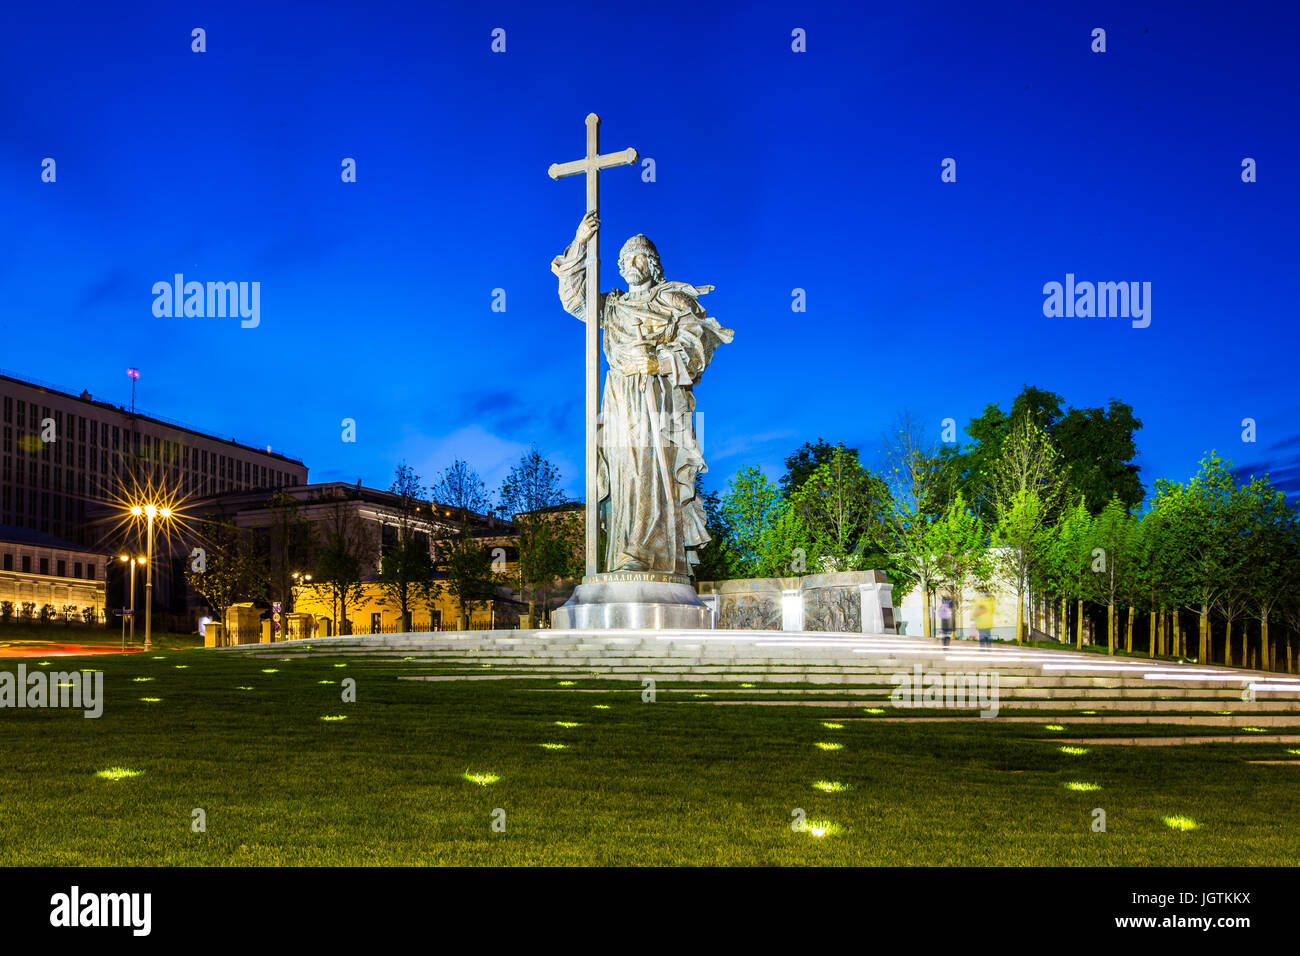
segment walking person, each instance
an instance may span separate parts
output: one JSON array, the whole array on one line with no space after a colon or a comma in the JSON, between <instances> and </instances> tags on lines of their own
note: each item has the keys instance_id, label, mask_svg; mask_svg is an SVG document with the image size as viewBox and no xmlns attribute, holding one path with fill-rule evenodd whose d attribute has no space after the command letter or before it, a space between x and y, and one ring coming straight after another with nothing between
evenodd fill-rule
<instances>
[{"instance_id":1,"label":"walking person","mask_svg":"<svg viewBox=\"0 0 1300 956\"><path fill-rule=\"evenodd\" d=\"M954 609L952 597L944 597L937 610L939 629L943 647L948 648L954 629Z\"/></svg>"},{"instance_id":2,"label":"walking person","mask_svg":"<svg viewBox=\"0 0 1300 956\"><path fill-rule=\"evenodd\" d=\"M987 593L981 593L974 603L974 622L979 638L979 644L981 648L991 648L991 629L993 625L993 600Z\"/></svg>"}]
</instances>

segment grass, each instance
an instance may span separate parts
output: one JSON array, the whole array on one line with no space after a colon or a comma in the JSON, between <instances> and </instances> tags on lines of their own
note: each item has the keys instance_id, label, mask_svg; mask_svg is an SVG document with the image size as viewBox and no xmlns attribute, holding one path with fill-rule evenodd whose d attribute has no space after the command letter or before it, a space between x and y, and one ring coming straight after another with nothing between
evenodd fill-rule
<instances>
[{"instance_id":1,"label":"grass","mask_svg":"<svg viewBox=\"0 0 1300 956\"><path fill-rule=\"evenodd\" d=\"M824 753L825 719L861 715L861 709L715 707L687 701L641 704L637 682L599 711L588 694L557 689L555 680L432 683L395 678L437 671L427 663L348 658L348 675L357 680L357 703L342 703L335 658L275 659L277 674L264 674L266 661L225 652L188 651L56 660L60 668L101 667L105 675L104 717L84 720L78 710L0 710L0 865L469 865L570 864L1087 865L1295 865L1300 859L1293 835L1300 826L1296 767L1247 765L1246 759L1279 758L1285 749L1263 736L1247 745L1158 748L1100 746L1066 756L1039 723L890 724L857 719L834 731L841 750ZM795 809L832 828L824 840L790 829ZM1137 728L1098 726L1088 736L1132 735ZM1105 808L1108 833L1092 833L1092 809ZM207 832L190 830L195 808L206 810ZM497 808L505 810L506 832L490 829ZM1195 830L1174 830L1169 821L1194 821ZM139 774L108 779L96 774L123 770ZM157 701L141 701L142 684ZM1082 781L1101 791L1069 788Z\"/></svg>"}]
</instances>

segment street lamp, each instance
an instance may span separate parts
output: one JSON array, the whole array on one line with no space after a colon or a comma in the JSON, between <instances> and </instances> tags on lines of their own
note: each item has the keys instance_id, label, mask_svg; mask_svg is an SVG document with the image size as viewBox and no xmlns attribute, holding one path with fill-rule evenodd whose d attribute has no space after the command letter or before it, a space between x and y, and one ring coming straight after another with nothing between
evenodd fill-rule
<instances>
[{"instance_id":1,"label":"street lamp","mask_svg":"<svg viewBox=\"0 0 1300 956\"><path fill-rule=\"evenodd\" d=\"M144 516L147 520L146 597L146 619L145 650L151 649L151 619L153 586L152 579L154 532L154 521L156 517L166 521L172 514L170 507L164 506L160 507L152 503L142 505L133 505L130 509L130 513L137 518Z\"/></svg>"},{"instance_id":2,"label":"street lamp","mask_svg":"<svg viewBox=\"0 0 1300 956\"><path fill-rule=\"evenodd\" d=\"M129 596L130 642L134 644L135 621L134 614L134 579L136 566L144 564L146 560L143 556L132 558L124 554L119 556L119 561L130 564L130 572L129 576L130 586ZM124 620L123 628L125 640L126 624Z\"/></svg>"}]
</instances>

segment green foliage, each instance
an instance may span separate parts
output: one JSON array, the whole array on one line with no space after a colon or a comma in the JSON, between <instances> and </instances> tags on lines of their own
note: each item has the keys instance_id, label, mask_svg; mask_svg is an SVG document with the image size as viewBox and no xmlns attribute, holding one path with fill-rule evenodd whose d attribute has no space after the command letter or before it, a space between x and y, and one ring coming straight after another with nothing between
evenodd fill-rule
<instances>
[{"instance_id":1,"label":"green foliage","mask_svg":"<svg viewBox=\"0 0 1300 956\"><path fill-rule=\"evenodd\" d=\"M14 606L13 602L7 601L0 601L0 623L8 623L12 618L14 614Z\"/></svg>"},{"instance_id":2,"label":"green foliage","mask_svg":"<svg viewBox=\"0 0 1300 956\"><path fill-rule=\"evenodd\" d=\"M431 513L419 475L403 462L397 468L390 492L400 497L393 524L395 541L383 549L376 580L382 592L381 604L401 612L404 627L417 603L431 603L440 590L427 533L419 529L430 527Z\"/></svg>"},{"instance_id":3,"label":"green foliage","mask_svg":"<svg viewBox=\"0 0 1300 956\"><path fill-rule=\"evenodd\" d=\"M522 582L534 595L545 591L559 581L580 576L583 564L583 543L578 511L560 509L567 502L559 470L533 446L510 471L498 493L498 507L504 517L515 522L518 529L519 569Z\"/></svg>"},{"instance_id":4,"label":"green foliage","mask_svg":"<svg viewBox=\"0 0 1300 956\"><path fill-rule=\"evenodd\" d=\"M493 560L491 551L469 535L461 535L451 540L446 552L446 584L448 592L455 598L462 614L467 614L476 606L495 597L498 582L492 568Z\"/></svg>"},{"instance_id":5,"label":"green foliage","mask_svg":"<svg viewBox=\"0 0 1300 956\"><path fill-rule=\"evenodd\" d=\"M202 571L196 571L192 560L186 566L186 579L189 585L205 602L218 622L224 622L227 609L235 603L266 597L266 569L264 559L256 553L252 533L226 520L212 519L199 522L198 527L203 555Z\"/></svg>"},{"instance_id":6,"label":"green foliage","mask_svg":"<svg viewBox=\"0 0 1300 956\"><path fill-rule=\"evenodd\" d=\"M1060 452L1059 470L1064 482L1083 494L1090 512L1096 515L1113 496L1132 509L1143 500L1144 490L1139 479L1134 434L1143 426L1129 405L1112 398L1106 408L1062 409L1062 396L1027 385L1013 401L1010 413L1003 413L997 404L991 404L966 427L972 443L950 457L955 482L984 518L994 519L994 496L991 484L1006 441L1020 422L1029 421L1042 430Z\"/></svg>"},{"instance_id":7,"label":"green foliage","mask_svg":"<svg viewBox=\"0 0 1300 956\"><path fill-rule=\"evenodd\" d=\"M772 528L785 504L778 489L757 466L743 468L734 476L721 500L721 515L729 527L736 573L744 577L762 576L765 550L771 545Z\"/></svg>"},{"instance_id":8,"label":"green foliage","mask_svg":"<svg viewBox=\"0 0 1300 956\"><path fill-rule=\"evenodd\" d=\"M884 556L883 546L888 540L886 523L889 506L889 492L885 483L860 465L856 451L837 444L832 451L829 459L815 468L810 476L789 497L790 504L813 544L813 554L820 566L817 570L853 570L868 566Z\"/></svg>"},{"instance_id":9,"label":"green foliage","mask_svg":"<svg viewBox=\"0 0 1300 956\"><path fill-rule=\"evenodd\" d=\"M722 581L738 576L740 561L736 551L734 530L722 501L717 494L704 488L701 482L697 481L696 494L700 499L706 515L706 528L711 540L698 551L699 562L695 567L695 581Z\"/></svg>"},{"instance_id":10,"label":"green foliage","mask_svg":"<svg viewBox=\"0 0 1300 956\"><path fill-rule=\"evenodd\" d=\"M782 496L788 500L810 478L817 468L830 462L837 448L843 445L830 445L824 439L818 438L815 442L803 444L785 460L786 472L780 480L780 491ZM856 449L848 449L856 457Z\"/></svg>"}]
</instances>

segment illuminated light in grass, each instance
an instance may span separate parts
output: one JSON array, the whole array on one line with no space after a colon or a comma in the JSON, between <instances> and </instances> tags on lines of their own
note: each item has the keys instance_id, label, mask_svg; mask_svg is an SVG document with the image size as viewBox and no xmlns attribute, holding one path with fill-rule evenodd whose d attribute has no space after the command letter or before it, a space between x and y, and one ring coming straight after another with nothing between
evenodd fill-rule
<instances>
[{"instance_id":1,"label":"illuminated light in grass","mask_svg":"<svg viewBox=\"0 0 1300 956\"><path fill-rule=\"evenodd\" d=\"M1084 782L1072 781L1064 784L1065 788L1072 791L1081 792L1087 792L1096 791L1101 789L1100 785Z\"/></svg>"},{"instance_id":2,"label":"illuminated light in grass","mask_svg":"<svg viewBox=\"0 0 1300 956\"><path fill-rule=\"evenodd\" d=\"M251 686L239 686L234 688L242 691L250 691L255 689Z\"/></svg>"},{"instance_id":3,"label":"illuminated light in grass","mask_svg":"<svg viewBox=\"0 0 1300 956\"><path fill-rule=\"evenodd\" d=\"M482 662L481 667L485 668L489 668L493 666L491 663L483 663Z\"/></svg>"},{"instance_id":4,"label":"illuminated light in grass","mask_svg":"<svg viewBox=\"0 0 1300 956\"><path fill-rule=\"evenodd\" d=\"M282 659L277 659L281 662L289 662L293 659L289 658L280 658Z\"/></svg>"},{"instance_id":5,"label":"illuminated light in grass","mask_svg":"<svg viewBox=\"0 0 1300 956\"><path fill-rule=\"evenodd\" d=\"M155 656L151 659L158 660L166 660L165 656Z\"/></svg>"},{"instance_id":6,"label":"illuminated light in grass","mask_svg":"<svg viewBox=\"0 0 1300 956\"><path fill-rule=\"evenodd\" d=\"M344 668L348 665L345 663L339 663L332 665L336 668Z\"/></svg>"},{"instance_id":7,"label":"illuminated light in grass","mask_svg":"<svg viewBox=\"0 0 1300 956\"><path fill-rule=\"evenodd\" d=\"M262 669L262 673L270 674L277 673L279 669Z\"/></svg>"},{"instance_id":8,"label":"illuminated light in grass","mask_svg":"<svg viewBox=\"0 0 1300 956\"><path fill-rule=\"evenodd\" d=\"M869 714L876 715L881 715L887 712L881 708L865 708L865 712Z\"/></svg>"},{"instance_id":9,"label":"illuminated light in grass","mask_svg":"<svg viewBox=\"0 0 1300 956\"><path fill-rule=\"evenodd\" d=\"M149 682L155 679L151 677L135 677L132 682L140 682L138 683Z\"/></svg>"},{"instance_id":10,"label":"illuminated light in grass","mask_svg":"<svg viewBox=\"0 0 1300 956\"><path fill-rule=\"evenodd\" d=\"M548 750L557 750L566 749L567 745L559 743L542 743L538 746Z\"/></svg>"},{"instance_id":11,"label":"illuminated light in grass","mask_svg":"<svg viewBox=\"0 0 1300 956\"><path fill-rule=\"evenodd\" d=\"M143 771L128 769L129 768L114 767L104 770L98 771L95 776L102 779L111 780L119 780L138 776L144 773Z\"/></svg>"},{"instance_id":12,"label":"illuminated light in grass","mask_svg":"<svg viewBox=\"0 0 1300 956\"><path fill-rule=\"evenodd\" d=\"M710 695L706 693L696 693L691 696L698 698L708 698Z\"/></svg>"},{"instance_id":13,"label":"illuminated light in grass","mask_svg":"<svg viewBox=\"0 0 1300 956\"><path fill-rule=\"evenodd\" d=\"M65 688L65 687L69 688L74 686L72 682L61 682L56 685L60 688Z\"/></svg>"},{"instance_id":14,"label":"illuminated light in grass","mask_svg":"<svg viewBox=\"0 0 1300 956\"><path fill-rule=\"evenodd\" d=\"M838 793L847 791L852 789L849 785L835 781L818 780L810 785L815 789L827 793Z\"/></svg>"},{"instance_id":15,"label":"illuminated light in grass","mask_svg":"<svg viewBox=\"0 0 1300 956\"><path fill-rule=\"evenodd\" d=\"M1173 829L1184 832L1196 829L1200 826L1194 819L1184 816L1163 817L1163 822L1168 826Z\"/></svg>"},{"instance_id":16,"label":"illuminated light in grass","mask_svg":"<svg viewBox=\"0 0 1300 956\"><path fill-rule=\"evenodd\" d=\"M1286 753L1294 755L1300 755L1300 749L1286 749Z\"/></svg>"},{"instance_id":17,"label":"illuminated light in grass","mask_svg":"<svg viewBox=\"0 0 1300 956\"><path fill-rule=\"evenodd\" d=\"M823 820L808 820L803 824L802 831L816 838L821 838L830 835L835 835L842 832L842 828L832 822Z\"/></svg>"},{"instance_id":18,"label":"illuminated light in grass","mask_svg":"<svg viewBox=\"0 0 1300 956\"><path fill-rule=\"evenodd\" d=\"M338 682L331 680L320 680L317 684L326 685L330 685L335 684Z\"/></svg>"},{"instance_id":19,"label":"illuminated light in grass","mask_svg":"<svg viewBox=\"0 0 1300 956\"><path fill-rule=\"evenodd\" d=\"M603 710L607 710L611 709L609 705L601 704L593 705L593 709Z\"/></svg>"},{"instance_id":20,"label":"illuminated light in grass","mask_svg":"<svg viewBox=\"0 0 1300 956\"><path fill-rule=\"evenodd\" d=\"M472 774L467 772L462 776L466 781L482 787L486 787L499 781L500 777L498 775L489 773L474 773Z\"/></svg>"},{"instance_id":21,"label":"illuminated light in grass","mask_svg":"<svg viewBox=\"0 0 1300 956\"><path fill-rule=\"evenodd\" d=\"M844 724L835 722L823 722L821 724L824 728L832 730L840 730L844 729Z\"/></svg>"},{"instance_id":22,"label":"illuminated light in grass","mask_svg":"<svg viewBox=\"0 0 1300 956\"><path fill-rule=\"evenodd\" d=\"M1059 749L1061 753L1069 755L1083 755L1089 752L1088 748L1073 746L1064 746Z\"/></svg>"},{"instance_id":23,"label":"illuminated light in grass","mask_svg":"<svg viewBox=\"0 0 1300 956\"><path fill-rule=\"evenodd\" d=\"M1094 710L1085 710L1080 712L1081 714L1086 715L1096 715L1097 712Z\"/></svg>"},{"instance_id":24,"label":"illuminated light in grass","mask_svg":"<svg viewBox=\"0 0 1300 956\"><path fill-rule=\"evenodd\" d=\"M46 661L40 661L42 662L38 662L38 666L50 666L52 662Z\"/></svg>"},{"instance_id":25,"label":"illuminated light in grass","mask_svg":"<svg viewBox=\"0 0 1300 956\"><path fill-rule=\"evenodd\" d=\"M413 657L405 657L401 660L406 661L413 661L416 659Z\"/></svg>"},{"instance_id":26,"label":"illuminated light in grass","mask_svg":"<svg viewBox=\"0 0 1300 956\"><path fill-rule=\"evenodd\" d=\"M564 680L566 681L559 681L557 686L564 686L566 687L571 686L575 686L576 682L572 681Z\"/></svg>"},{"instance_id":27,"label":"illuminated light in grass","mask_svg":"<svg viewBox=\"0 0 1300 956\"><path fill-rule=\"evenodd\" d=\"M1258 727L1249 726L1241 728L1243 731L1263 733L1267 732L1266 728Z\"/></svg>"},{"instance_id":28,"label":"illuminated light in grass","mask_svg":"<svg viewBox=\"0 0 1300 956\"><path fill-rule=\"evenodd\" d=\"M1233 712L1229 711L1221 711L1216 713L1221 716L1231 716Z\"/></svg>"},{"instance_id":29,"label":"illuminated light in grass","mask_svg":"<svg viewBox=\"0 0 1300 956\"><path fill-rule=\"evenodd\" d=\"M175 665L176 670L177 669L185 669L189 666L187 665Z\"/></svg>"},{"instance_id":30,"label":"illuminated light in grass","mask_svg":"<svg viewBox=\"0 0 1300 956\"><path fill-rule=\"evenodd\" d=\"M836 751L842 749L843 745L839 743L823 742L815 742L814 746L823 751Z\"/></svg>"},{"instance_id":31,"label":"illuminated light in grass","mask_svg":"<svg viewBox=\"0 0 1300 956\"><path fill-rule=\"evenodd\" d=\"M1045 724L1045 729L1049 731L1061 731L1065 730L1065 726L1058 724Z\"/></svg>"},{"instance_id":32,"label":"illuminated light in grass","mask_svg":"<svg viewBox=\"0 0 1300 956\"><path fill-rule=\"evenodd\" d=\"M581 726L580 722L564 721L556 721L555 725L560 727L569 728L575 728Z\"/></svg>"},{"instance_id":33,"label":"illuminated light in grass","mask_svg":"<svg viewBox=\"0 0 1300 956\"><path fill-rule=\"evenodd\" d=\"M741 688L754 688L758 685L751 683L740 683L739 686Z\"/></svg>"},{"instance_id":34,"label":"illuminated light in grass","mask_svg":"<svg viewBox=\"0 0 1300 956\"><path fill-rule=\"evenodd\" d=\"M327 715L320 718L322 721L331 722L346 720L348 715Z\"/></svg>"},{"instance_id":35,"label":"illuminated light in grass","mask_svg":"<svg viewBox=\"0 0 1300 956\"><path fill-rule=\"evenodd\" d=\"M143 702L154 703L161 702L162 698L150 697L139 698Z\"/></svg>"}]
</instances>

